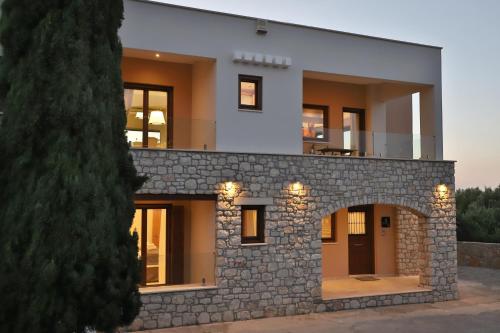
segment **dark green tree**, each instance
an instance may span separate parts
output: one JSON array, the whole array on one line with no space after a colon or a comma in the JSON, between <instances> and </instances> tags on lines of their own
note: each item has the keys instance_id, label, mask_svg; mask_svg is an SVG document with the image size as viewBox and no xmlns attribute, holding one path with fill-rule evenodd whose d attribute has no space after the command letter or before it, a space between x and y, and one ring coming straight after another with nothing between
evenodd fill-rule
<instances>
[{"instance_id":1,"label":"dark green tree","mask_svg":"<svg viewBox=\"0 0 500 333\"><path fill-rule=\"evenodd\" d=\"M125 117L120 66L122 49L117 33L123 17L123 0L3 0L0 24L0 40L4 52L0 70L0 96L5 102L5 112L0 130L0 332L44 333L83 332L88 328L111 332L118 326L129 324L138 313L140 302L137 286L140 279L136 237L128 233L134 213L133 194L144 180L136 175L125 136Z\"/></svg>"}]
</instances>

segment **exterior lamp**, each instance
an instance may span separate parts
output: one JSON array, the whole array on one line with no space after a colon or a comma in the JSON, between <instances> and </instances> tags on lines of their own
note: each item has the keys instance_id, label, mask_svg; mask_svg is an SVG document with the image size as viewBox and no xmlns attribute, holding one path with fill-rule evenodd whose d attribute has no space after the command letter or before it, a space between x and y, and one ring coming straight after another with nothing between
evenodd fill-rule
<instances>
[{"instance_id":1,"label":"exterior lamp","mask_svg":"<svg viewBox=\"0 0 500 333\"><path fill-rule=\"evenodd\" d=\"M149 124L154 125L163 125L167 122L165 122L165 118L163 112L158 110L153 110L155 111L151 111L149 119Z\"/></svg>"},{"instance_id":2,"label":"exterior lamp","mask_svg":"<svg viewBox=\"0 0 500 333\"><path fill-rule=\"evenodd\" d=\"M437 192L439 196L440 199L443 199L447 197L448 189L446 185L444 184L439 184L437 187Z\"/></svg>"},{"instance_id":3,"label":"exterior lamp","mask_svg":"<svg viewBox=\"0 0 500 333\"><path fill-rule=\"evenodd\" d=\"M226 196L230 197L234 197L237 193L238 188L237 184L231 181L229 181L224 183L224 191Z\"/></svg>"},{"instance_id":4,"label":"exterior lamp","mask_svg":"<svg viewBox=\"0 0 500 333\"><path fill-rule=\"evenodd\" d=\"M290 184L290 191L292 194L299 195L302 193L304 187L303 184L298 181L297 181Z\"/></svg>"}]
</instances>

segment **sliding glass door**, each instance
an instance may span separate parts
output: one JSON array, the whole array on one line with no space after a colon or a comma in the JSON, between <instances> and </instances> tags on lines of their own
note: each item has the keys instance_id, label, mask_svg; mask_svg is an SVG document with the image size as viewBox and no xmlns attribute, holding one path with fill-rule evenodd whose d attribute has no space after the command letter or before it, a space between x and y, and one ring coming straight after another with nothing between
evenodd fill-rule
<instances>
[{"instance_id":1,"label":"sliding glass door","mask_svg":"<svg viewBox=\"0 0 500 333\"><path fill-rule=\"evenodd\" d=\"M347 150L351 150L353 155L364 156L366 151L365 147L366 143L365 132L365 113L363 109L343 108L343 148Z\"/></svg>"},{"instance_id":2,"label":"sliding glass door","mask_svg":"<svg viewBox=\"0 0 500 333\"><path fill-rule=\"evenodd\" d=\"M183 283L183 232L182 217L178 212L174 213L171 205L154 205L137 205L133 223L130 229L131 233L136 232L138 236L138 255L141 260L142 266L142 284L145 286L152 286L178 284Z\"/></svg>"},{"instance_id":3,"label":"sliding glass door","mask_svg":"<svg viewBox=\"0 0 500 333\"><path fill-rule=\"evenodd\" d=\"M124 98L127 120L127 139L131 147L154 148L172 148L173 142L173 124L172 95L173 91L171 87L167 87L125 83Z\"/></svg>"}]
</instances>

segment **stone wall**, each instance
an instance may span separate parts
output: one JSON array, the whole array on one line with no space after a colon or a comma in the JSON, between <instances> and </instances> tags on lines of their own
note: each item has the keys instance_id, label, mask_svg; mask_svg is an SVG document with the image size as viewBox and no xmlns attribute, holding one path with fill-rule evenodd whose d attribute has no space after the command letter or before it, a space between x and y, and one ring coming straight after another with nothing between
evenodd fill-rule
<instances>
[{"instance_id":1,"label":"stone wall","mask_svg":"<svg viewBox=\"0 0 500 333\"><path fill-rule=\"evenodd\" d=\"M143 295L143 308L132 328L137 329L154 328L308 313L349 308L341 301L324 301L321 297L321 217L345 207L375 203L402 206L423 217L422 222L421 285L433 290L422 297L403 295L406 303L453 299L457 297L454 180L454 166L452 162L412 161L339 157L152 150L138 149L132 152L138 171L150 178L139 192L154 194L216 194L218 198L216 208L216 289ZM236 182L238 190L236 195L240 198L271 198L273 203L266 206L265 223L265 244L257 246L241 246L240 206L235 205L234 198L226 193L224 183L228 181ZM386 299L375 297L350 300L353 304L388 305L395 296ZM445 198L440 198L436 190L436 184L448 184L449 190ZM304 187L298 191L291 190L289 185L299 181Z\"/></svg>"},{"instance_id":2,"label":"stone wall","mask_svg":"<svg viewBox=\"0 0 500 333\"><path fill-rule=\"evenodd\" d=\"M500 269L500 243L491 243L469 242L458 242L458 265L463 266L485 267L489 268Z\"/></svg>"},{"instance_id":3,"label":"stone wall","mask_svg":"<svg viewBox=\"0 0 500 333\"><path fill-rule=\"evenodd\" d=\"M397 211L396 242L396 268L399 275L407 276L410 275L418 275L420 271L419 268L419 254L423 251L421 242L419 242L419 216L413 213L409 210L398 206Z\"/></svg>"}]
</instances>

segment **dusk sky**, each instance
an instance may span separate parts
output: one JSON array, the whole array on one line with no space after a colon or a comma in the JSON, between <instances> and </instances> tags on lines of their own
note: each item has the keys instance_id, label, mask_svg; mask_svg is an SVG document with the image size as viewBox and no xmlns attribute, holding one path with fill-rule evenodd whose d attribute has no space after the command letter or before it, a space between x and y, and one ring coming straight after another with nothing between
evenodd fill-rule
<instances>
[{"instance_id":1,"label":"dusk sky","mask_svg":"<svg viewBox=\"0 0 500 333\"><path fill-rule=\"evenodd\" d=\"M168 0L163 2L225 12L258 17L375 36L434 45L443 47L443 92L444 158L450 160L457 160L456 171L456 183L458 188L469 187L500 186L500 0L422 0L418 1L390 0L316 0L307 2L296 0L254 0L250 1L232 0Z\"/></svg>"}]
</instances>

